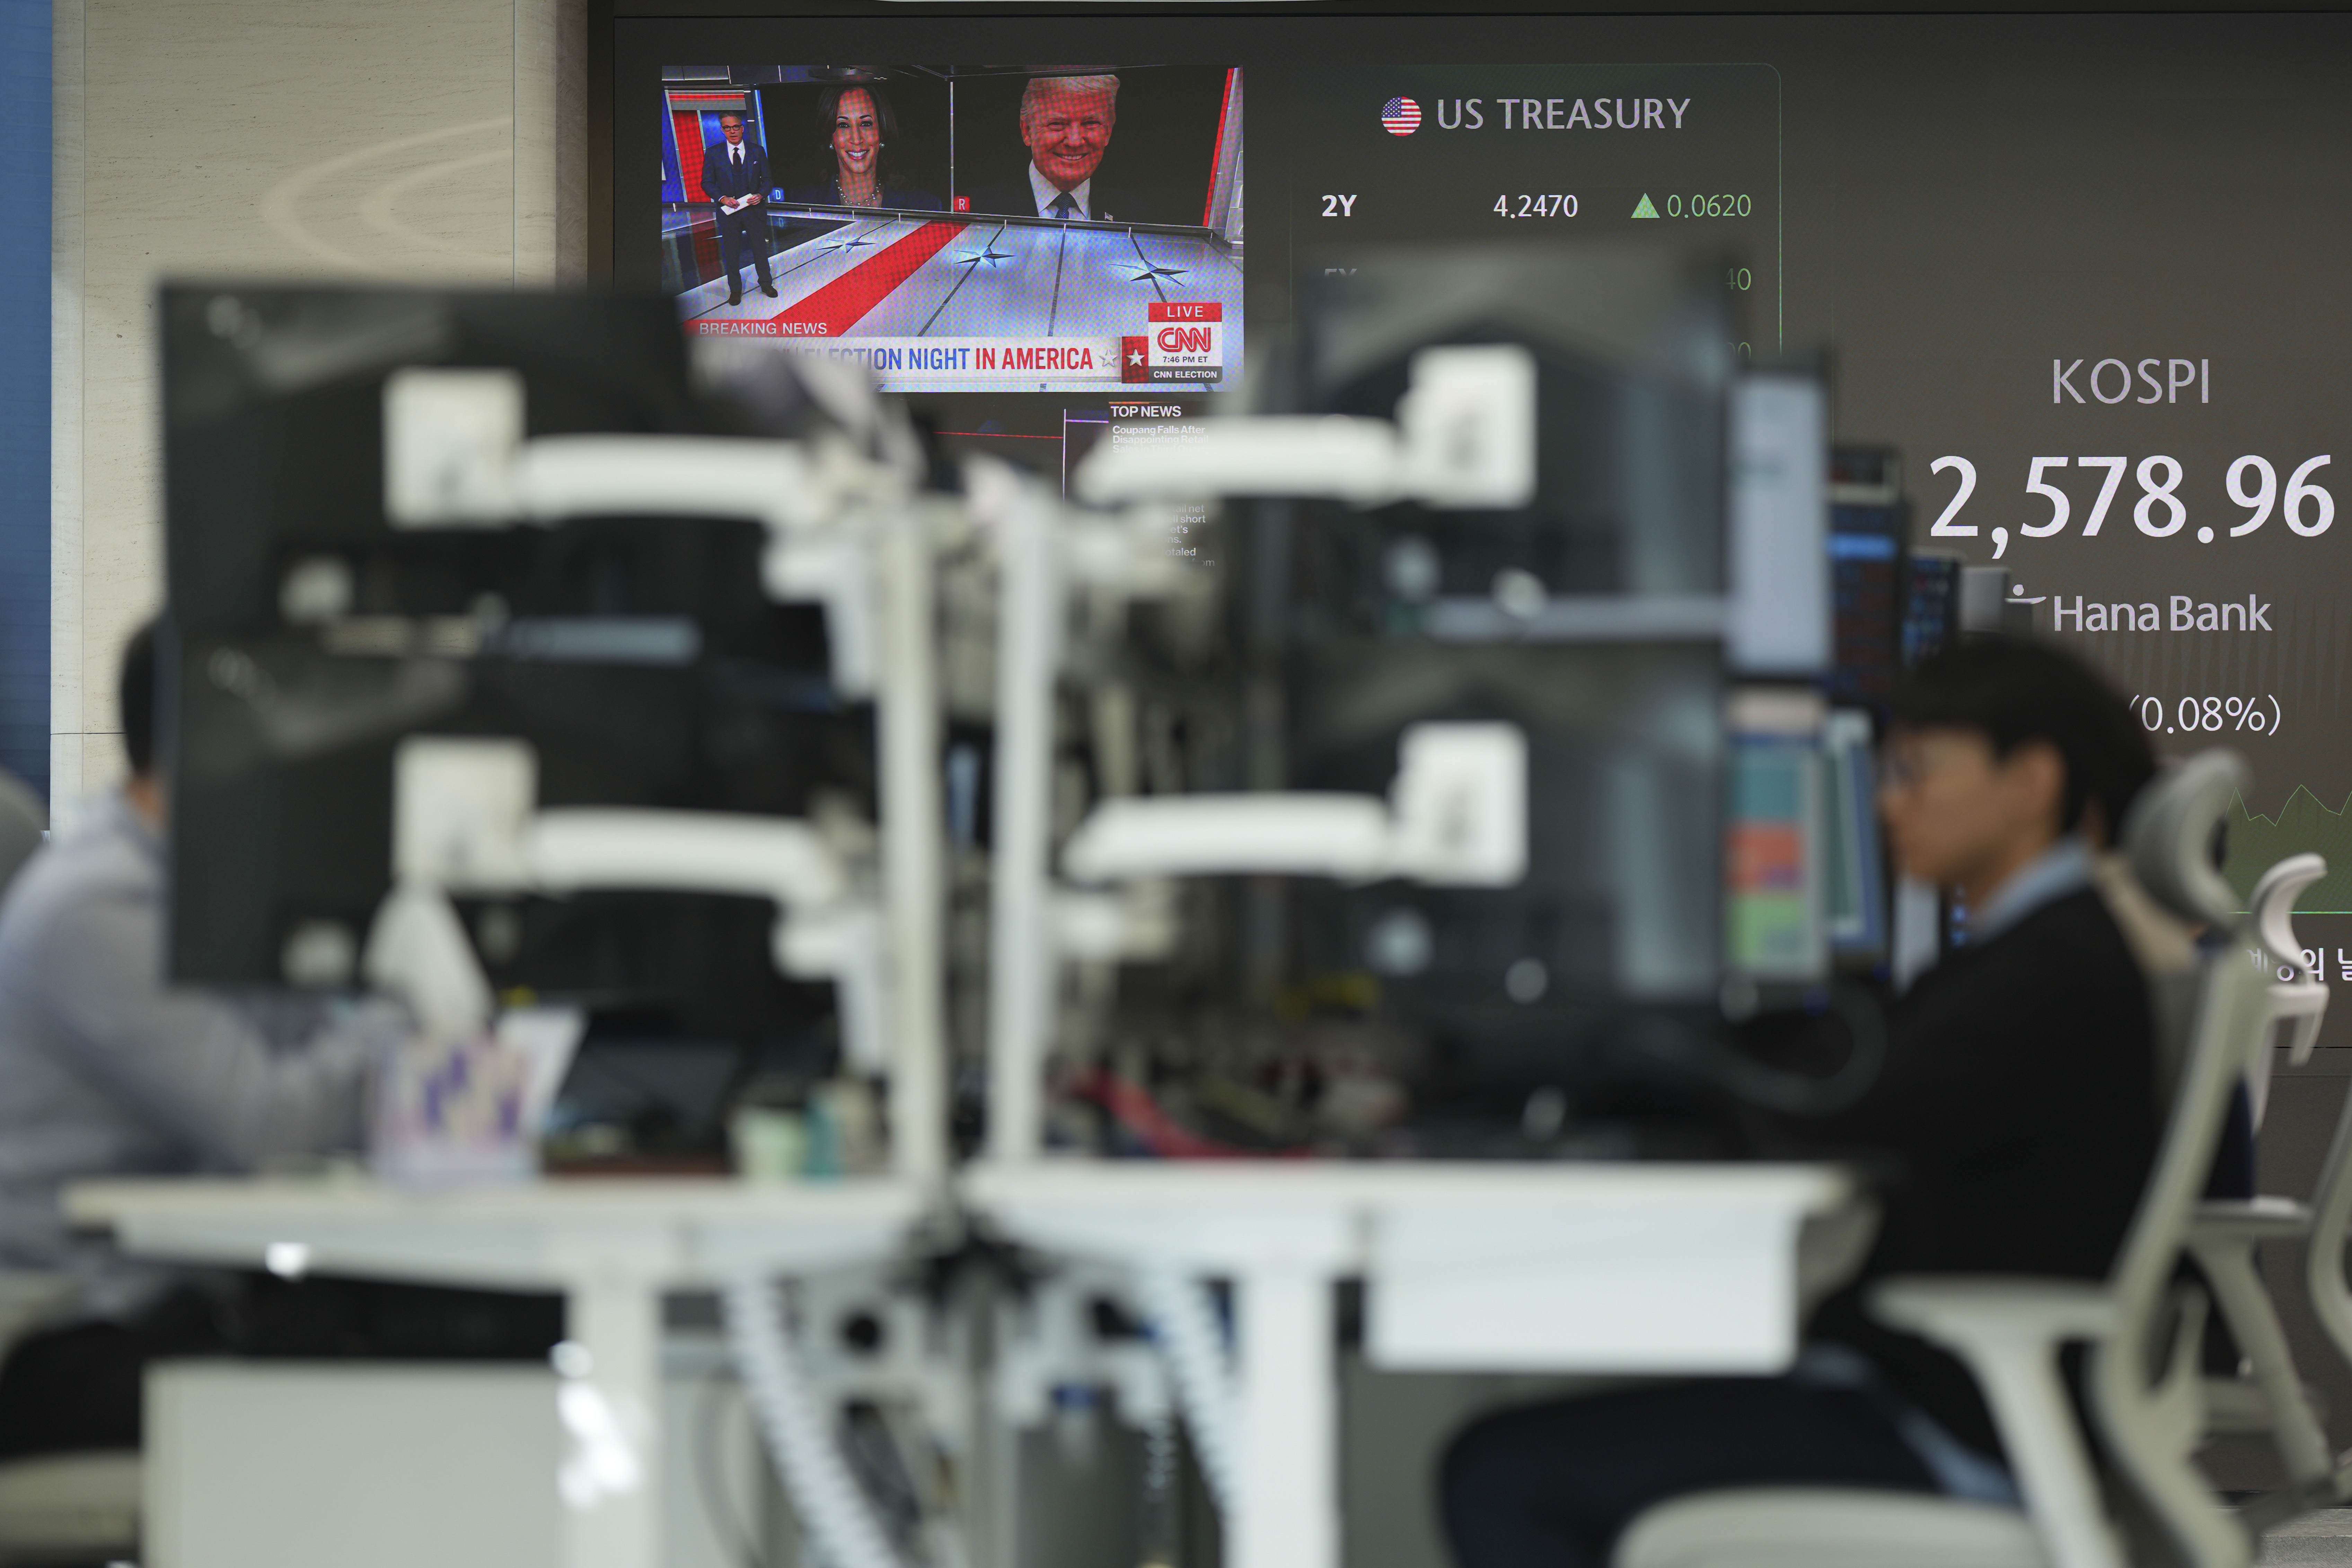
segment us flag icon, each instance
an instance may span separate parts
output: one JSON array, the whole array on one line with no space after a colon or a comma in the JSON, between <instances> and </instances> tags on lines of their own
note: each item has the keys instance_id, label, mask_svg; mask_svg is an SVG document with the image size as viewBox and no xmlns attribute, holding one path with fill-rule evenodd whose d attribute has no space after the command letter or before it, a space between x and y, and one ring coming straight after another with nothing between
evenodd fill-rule
<instances>
[{"instance_id":1,"label":"us flag icon","mask_svg":"<svg viewBox=\"0 0 2352 1568\"><path fill-rule=\"evenodd\" d=\"M1391 134L1405 137L1414 132L1421 122L1421 110L1416 101L1409 98L1396 97L1389 100L1382 111L1382 124Z\"/></svg>"}]
</instances>

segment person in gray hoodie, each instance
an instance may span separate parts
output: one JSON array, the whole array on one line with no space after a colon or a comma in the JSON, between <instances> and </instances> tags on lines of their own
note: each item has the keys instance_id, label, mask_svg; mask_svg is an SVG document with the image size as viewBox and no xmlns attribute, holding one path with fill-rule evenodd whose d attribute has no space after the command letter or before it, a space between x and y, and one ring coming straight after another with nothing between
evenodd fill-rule
<instances>
[{"instance_id":1,"label":"person in gray hoodie","mask_svg":"<svg viewBox=\"0 0 2352 1568\"><path fill-rule=\"evenodd\" d=\"M242 1342L235 1319L244 1310L228 1281L125 1258L106 1237L70 1228L61 1208L62 1188L82 1179L250 1173L290 1158L361 1149L370 1071L378 1048L405 1032L405 1014L383 1003L332 1009L292 997L242 997L168 984L164 973L166 799L154 757L155 626L136 634L124 656L119 691L131 775L74 831L33 855L0 899L0 1268L52 1272L68 1286L58 1311L0 1364L0 1456L138 1446L142 1373L154 1357L226 1349Z\"/></svg>"}]
</instances>

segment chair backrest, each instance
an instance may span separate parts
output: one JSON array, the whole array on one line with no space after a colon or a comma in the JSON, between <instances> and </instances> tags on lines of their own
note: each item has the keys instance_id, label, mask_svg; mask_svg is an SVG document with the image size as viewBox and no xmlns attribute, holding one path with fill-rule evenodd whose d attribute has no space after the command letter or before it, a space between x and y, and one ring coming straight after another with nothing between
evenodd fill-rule
<instances>
[{"instance_id":1,"label":"chair backrest","mask_svg":"<svg viewBox=\"0 0 2352 1568\"><path fill-rule=\"evenodd\" d=\"M2352 1096L2347 1097L2314 1194L2311 1240L2306 1258L2306 1293L2315 1312L2341 1358L2352 1363L2352 1290L2346 1279L2347 1230L2352 1229ZM2323 1001L2322 1008L2294 1018L2296 1060L2307 1054L2324 1015L2324 964L2297 978L2301 984L2317 991ZM2284 984L2276 986L2273 994L2291 989ZM2316 860L2316 856L2295 858Z\"/></svg>"},{"instance_id":2,"label":"chair backrest","mask_svg":"<svg viewBox=\"0 0 2352 1568\"><path fill-rule=\"evenodd\" d=\"M2140 886L2127 858L2120 849L2099 857L2095 865L2095 886L2109 913L2120 928L2147 984L2158 1038L2153 1105L2161 1108L2170 1105L2189 1037L2200 955L2197 926L2179 918Z\"/></svg>"},{"instance_id":3,"label":"chair backrest","mask_svg":"<svg viewBox=\"0 0 2352 1568\"><path fill-rule=\"evenodd\" d=\"M2251 776L2242 758L2218 748L2166 767L2134 803L2124 823L2123 845L2133 871L2147 892L2178 918L2208 927L2235 920L2237 898L2214 863L2213 846L2229 802L2239 795Z\"/></svg>"},{"instance_id":4,"label":"chair backrest","mask_svg":"<svg viewBox=\"0 0 2352 1568\"><path fill-rule=\"evenodd\" d=\"M12 774L0 770L0 889L4 889L32 854L41 847L47 824L42 804L31 789Z\"/></svg>"},{"instance_id":5,"label":"chair backrest","mask_svg":"<svg viewBox=\"0 0 2352 1568\"><path fill-rule=\"evenodd\" d=\"M2245 1058L2245 1038L2264 1001L2264 979L2245 959L2252 926L2213 863L2212 846L2225 810L2250 776L2244 763L2232 753L2215 750L2170 768L2145 791L2126 822L2125 843L2134 874L2146 890L2175 916L2205 929L2180 1059L2151 1178L2109 1278L2117 1330L2092 1356L2091 1403L2108 1451L2185 1561L2200 1564L2245 1562L2246 1538L2215 1505L2209 1485L2189 1458L2199 1421L2179 1402L2193 1400L2197 1369L2194 1339L2203 1313L2177 1311L2172 1282Z\"/></svg>"},{"instance_id":6,"label":"chair backrest","mask_svg":"<svg viewBox=\"0 0 2352 1568\"><path fill-rule=\"evenodd\" d=\"M2303 962L2303 949L2291 923L2295 903L2305 889L2326 876L2328 868L2324 857L2308 852L2289 857L2272 866L2256 883L2249 900L2252 921L2269 953L2302 972L2297 980L2321 978L2318 969Z\"/></svg>"},{"instance_id":7,"label":"chair backrest","mask_svg":"<svg viewBox=\"0 0 2352 1568\"><path fill-rule=\"evenodd\" d=\"M2126 820L2123 842L2134 873L2144 889L2176 918L2203 928L2205 938L2195 970L2181 1062L2166 1115L2155 1170L2110 1279L2124 1302L2155 1301L2171 1277L2182 1237L2202 1193L2243 1049L2244 1026L2259 1006L2263 979L2246 961L2242 949L2246 918L2236 910L2237 899L2211 860L2214 830L2249 775L2236 754L2218 750L2202 752L2166 771L2144 791Z\"/></svg>"},{"instance_id":8,"label":"chair backrest","mask_svg":"<svg viewBox=\"0 0 2352 1568\"><path fill-rule=\"evenodd\" d=\"M2277 1044L2285 1046L2295 1065L2308 1060L2323 1025L2328 996L2324 964L2307 963L2292 922L2295 903L2306 888L2326 876L2326 860L2314 852L2281 859L2257 881L2249 900L2253 927L2261 943L2269 976L2269 1014L2250 1036L2246 1079L2254 1123L2259 1130L2264 1114ZM2279 965L2292 970L2291 979L2276 979Z\"/></svg>"}]
</instances>

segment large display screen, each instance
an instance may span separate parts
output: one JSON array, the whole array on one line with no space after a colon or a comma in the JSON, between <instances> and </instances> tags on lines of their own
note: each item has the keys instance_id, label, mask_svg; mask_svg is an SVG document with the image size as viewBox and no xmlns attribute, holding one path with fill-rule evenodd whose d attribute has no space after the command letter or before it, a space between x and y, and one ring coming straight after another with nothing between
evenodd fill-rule
<instances>
[{"instance_id":1,"label":"large display screen","mask_svg":"<svg viewBox=\"0 0 2352 1568\"><path fill-rule=\"evenodd\" d=\"M760 65L664 68L662 276L691 332L781 339L779 348L855 359L890 391L1073 392L1171 384L1215 389L1239 372L1243 337L1242 71L1213 66L1033 68Z\"/></svg>"},{"instance_id":2,"label":"large display screen","mask_svg":"<svg viewBox=\"0 0 2352 1568\"><path fill-rule=\"evenodd\" d=\"M856 16L614 23L613 262L621 279L671 287L691 331L736 321L820 322L814 352L861 352L958 450L986 450L1052 474L1106 432L1166 435L1278 365L1300 282L1379 244L1667 233L1720 252L1739 356L1826 355L1837 441L1894 449L1913 549L2007 570L2011 612L2106 668L2167 752L2228 743L2250 757L2258 781L2233 813L2229 872L2242 889L2280 856L2312 848L2330 858L2298 927L2335 975L2352 981L2352 519L2339 518L2352 314L2342 300L2352 214L2339 189L2352 157L2352 18L2321 15L1615 17L1136 14L1132 5L1024 18L878 5ZM713 110L740 106L772 163L762 231L775 298L745 266L736 307L718 270L723 221L687 170L719 142ZM1120 84L1102 123L1098 195L1084 212L1047 210L1076 168L1024 119L1024 100L1067 101L1090 77ZM812 101L852 82L898 122L875 208L817 197L866 193L856 128L824 122ZM1216 379L1186 380L1154 345L1214 344ZM813 67L768 62L1032 59L1076 65ZM1063 346L1060 368L1003 370L1002 358ZM1214 333L1170 317L1179 306L1213 308ZM1011 185L1013 211L986 214L976 196ZM775 327L780 352L811 352L812 335ZM2352 1044L2352 1014L2338 1010L2329 1041ZM1139 336L1148 381L1127 379Z\"/></svg>"}]
</instances>

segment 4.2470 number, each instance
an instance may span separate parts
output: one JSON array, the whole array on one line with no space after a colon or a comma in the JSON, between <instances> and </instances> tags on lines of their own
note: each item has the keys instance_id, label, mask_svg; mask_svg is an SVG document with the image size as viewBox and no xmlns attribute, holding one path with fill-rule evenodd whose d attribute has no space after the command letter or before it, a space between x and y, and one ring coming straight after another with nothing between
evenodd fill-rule
<instances>
[{"instance_id":1,"label":"4.2470 number","mask_svg":"<svg viewBox=\"0 0 2352 1568\"><path fill-rule=\"evenodd\" d=\"M1573 195L1523 195L1517 197L1516 210L1511 205L1513 197L1499 195L1491 210L1497 216L1512 217L1576 216L1578 212L1577 197Z\"/></svg>"}]
</instances>

